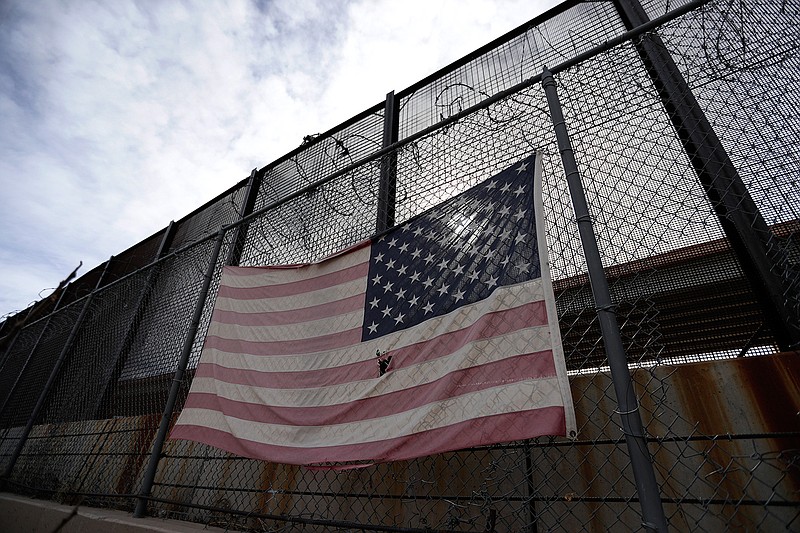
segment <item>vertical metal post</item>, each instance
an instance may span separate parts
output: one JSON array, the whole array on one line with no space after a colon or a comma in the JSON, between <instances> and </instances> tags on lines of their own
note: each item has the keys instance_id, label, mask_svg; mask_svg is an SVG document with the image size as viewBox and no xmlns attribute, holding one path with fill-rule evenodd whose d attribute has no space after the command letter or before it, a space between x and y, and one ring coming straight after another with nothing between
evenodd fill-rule
<instances>
[{"instance_id":1,"label":"vertical metal post","mask_svg":"<svg viewBox=\"0 0 800 533\"><path fill-rule=\"evenodd\" d=\"M42 330L39 334L33 346L29 352L25 361L25 362L20 370L14 383L8 392L0 408L0 420L1 420L8 402L13 395L20 381L22 376L27 368L45 333L50 324L51 316L57 311L59 306L66 291L66 287L62 289L55 306L53 310L47 318ZM10 345L9 350L12 349Z\"/></svg>"},{"instance_id":2,"label":"vertical metal post","mask_svg":"<svg viewBox=\"0 0 800 533\"><path fill-rule=\"evenodd\" d=\"M533 477L533 460L531 455L532 451L529 441L525 441L523 448L523 452L525 455L525 463L526 479L528 495L528 512L530 523L527 529L527 533L538 533L538 522L535 499L536 493L536 489Z\"/></svg>"},{"instance_id":3,"label":"vertical metal post","mask_svg":"<svg viewBox=\"0 0 800 533\"><path fill-rule=\"evenodd\" d=\"M202 316L205 304L220 252L225 232L221 227L215 239L213 249L198 298L192 319L175 372L169 394L144 476L133 516L137 518L145 517L147 509L147 498L150 496L155 476L169 428L173 412L182 383Z\"/></svg>"},{"instance_id":4,"label":"vertical metal post","mask_svg":"<svg viewBox=\"0 0 800 533\"><path fill-rule=\"evenodd\" d=\"M657 34L644 34L634 44L658 93L681 142L715 212L759 304L781 349L788 351L800 346L800 317L792 308L788 299L793 298L785 273L786 267L782 259L776 238L767 225L717 135L663 42ZM651 21L638 0L614 0L615 6L623 22L629 30Z\"/></svg>"},{"instance_id":5,"label":"vertical metal post","mask_svg":"<svg viewBox=\"0 0 800 533\"><path fill-rule=\"evenodd\" d=\"M116 383L121 375L129 357L131 349L140 325L140 319L149 300L156 277L154 266L148 273L143 288L136 305L136 309L121 346L116 355L114 368L105 383L101 385L105 389L102 395L96 395L100 400L94 408L96 417L104 418L102 414L102 409L109 404L112 391L111 384ZM163 258L168 252L175 234L177 227L173 220L165 229L153 262ZM110 416L106 414L105 419Z\"/></svg>"},{"instance_id":6,"label":"vertical metal post","mask_svg":"<svg viewBox=\"0 0 800 533\"><path fill-rule=\"evenodd\" d=\"M240 216L240 220L249 215L253 212L260 187L260 185L263 174L254 168L248 180L246 193ZM234 235L225 265L234 266L239 264L243 248L247 238L248 226L240 223L234 229Z\"/></svg>"},{"instance_id":7,"label":"vertical metal post","mask_svg":"<svg viewBox=\"0 0 800 533\"><path fill-rule=\"evenodd\" d=\"M643 524L646 529L666 533L667 525L639 410L637 398L635 394L616 316L592 224L582 183L566 127L554 79L550 71L545 68L542 77L542 84L545 91L572 200L582 245L586 259L589 278L617 399L620 417L642 510Z\"/></svg>"},{"instance_id":8,"label":"vertical metal post","mask_svg":"<svg viewBox=\"0 0 800 533\"><path fill-rule=\"evenodd\" d=\"M59 374L61 368L72 348L84 318L92 302L95 295L102 284L113 259L113 255L106 263L93 291L87 297L64 345L43 389L23 431L6 468L1 477L4 481L9 478L31 431Z\"/></svg>"},{"instance_id":9,"label":"vertical metal post","mask_svg":"<svg viewBox=\"0 0 800 533\"><path fill-rule=\"evenodd\" d=\"M376 233L379 233L395 225L396 184L397 164L397 154L393 152L382 156L380 180L377 203L377 212ZM385 148L397 142L399 129L399 103L392 90L386 97L384 112L384 126L382 148Z\"/></svg>"}]
</instances>

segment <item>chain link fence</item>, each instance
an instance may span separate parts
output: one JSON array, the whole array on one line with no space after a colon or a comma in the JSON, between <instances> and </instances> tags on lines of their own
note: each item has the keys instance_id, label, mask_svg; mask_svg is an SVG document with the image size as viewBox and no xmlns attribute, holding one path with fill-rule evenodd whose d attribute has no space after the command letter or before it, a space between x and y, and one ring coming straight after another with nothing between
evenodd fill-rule
<instances>
[{"instance_id":1,"label":"chain link fence","mask_svg":"<svg viewBox=\"0 0 800 533\"><path fill-rule=\"evenodd\" d=\"M774 531L800 529L800 433L796 331L800 322L800 126L796 111L800 103L800 6L793 2L671 2L567 2L329 132L307 138L303 145L186 217L73 282L47 307L7 319L0 330L0 466L6 470L6 490L62 502L132 510L142 496L151 515L251 531L561 531L645 529L614 387L568 187L540 74L546 65L553 70L617 316L667 522L673 530ZM223 265L285 264L315 261L373 235L385 223L402 223L537 151L543 151L543 197L556 303L578 426L578 439L547 437L347 470L325 470L251 460L190 441L166 441L149 495L139 493L181 353L189 351L172 422L182 406L200 356ZM218 228L222 227L220 259L210 264ZM757 257L769 263L771 276L766 282ZM635 30L649 18L656 19L648 31ZM196 337L190 324L196 311L199 317ZM207 275L212 280L207 296L201 289Z\"/></svg>"}]
</instances>

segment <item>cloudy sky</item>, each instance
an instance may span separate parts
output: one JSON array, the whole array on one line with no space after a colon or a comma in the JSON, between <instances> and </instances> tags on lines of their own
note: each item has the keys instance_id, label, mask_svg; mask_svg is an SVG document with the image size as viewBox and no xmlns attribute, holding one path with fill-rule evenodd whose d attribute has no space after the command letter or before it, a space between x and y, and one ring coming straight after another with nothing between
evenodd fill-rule
<instances>
[{"instance_id":1,"label":"cloudy sky","mask_svg":"<svg viewBox=\"0 0 800 533\"><path fill-rule=\"evenodd\" d=\"M183 216L247 176L252 168L263 166L299 145L304 135L323 132L380 101L391 90L398 91L552 7L557 0L278 0L182 1L0 0L0 311L0 318L44 296L82 260L81 274Z\"/></svg>"}]
</instances>

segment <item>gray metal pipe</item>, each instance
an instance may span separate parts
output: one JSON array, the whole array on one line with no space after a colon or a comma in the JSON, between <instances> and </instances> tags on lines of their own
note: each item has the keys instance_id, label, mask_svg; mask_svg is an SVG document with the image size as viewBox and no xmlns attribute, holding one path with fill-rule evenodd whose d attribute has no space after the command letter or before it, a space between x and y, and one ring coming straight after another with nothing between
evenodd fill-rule
<instances>
[{"instance_id":1,"label":"gray metal pipe","mask_svg":"<svg viewBox=\"0 0 800 533\"><path fill-rule=\"evenodd\" d=\"M642 422L616 315L598 248L585 194L569 137L552 73L545 68L542 75L542 85L545 91L555 131L586 260L589 278L618 404L618 413L620 417L642 510L643 526L651 531L666 532L668 528Z\"/></svg>"},{"instance_id":2,"label":"gray metal pipe","mask_svg":"<svg viewBox=\"0 0 800 533\"><path fill-rule=\"evenodd\" d=\"M380 233L393 226L395 221L397 155L394 150L382 156L377 205L377 212L376 233ZM384 115L384 129L382 143L382 148L386 148L397 143L399 127L399 99L395 98L395 94L392 90L386 97Z\"/></svg>"}]
</instances>

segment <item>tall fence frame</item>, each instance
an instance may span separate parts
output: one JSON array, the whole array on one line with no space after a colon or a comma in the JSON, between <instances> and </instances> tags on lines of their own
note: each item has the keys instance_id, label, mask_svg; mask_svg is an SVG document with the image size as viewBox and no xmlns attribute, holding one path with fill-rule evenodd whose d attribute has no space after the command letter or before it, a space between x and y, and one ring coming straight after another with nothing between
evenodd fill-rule
<instances>
[{"instance_id":1,"label":"tall fence frame","mask_svg":"<svg viewBox=\"0 0 800 533\"><path fill-rule=\"evenodd\" d=\"M246 530L519 531L618 529L768 530L800 528L800 364L800 187L792 176L800 172L800 125L792 115L800 102L800 6L785 2L620 0L593 2L568 1L327 132L251 175L191 214L72 282L54 298L0 323L0 461L6 490L68 503L110 507ZM222 266L312 262L401 222L450 197L537 149L544 150L544 198L558 311L579 426L578 439L541 438L344 471L319 470L253 461L187 441L162 441L185 399L201 350ZM554 121L542 84L545 66L559 95L576 167L585 187L586 213L573 212ZM578 237L578 227L591 221L610 301L599 298ZM657 488L661 518L648 501L629 455L642 447ZM618 320L624 360L609 372L610 342L599 333L605 316ZM631 383L614 392L621 373ZM627 421L635 409L642 425Z\"/></svg>"}]
</instances>

